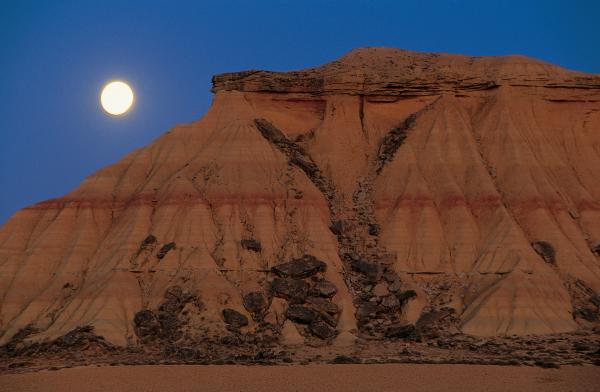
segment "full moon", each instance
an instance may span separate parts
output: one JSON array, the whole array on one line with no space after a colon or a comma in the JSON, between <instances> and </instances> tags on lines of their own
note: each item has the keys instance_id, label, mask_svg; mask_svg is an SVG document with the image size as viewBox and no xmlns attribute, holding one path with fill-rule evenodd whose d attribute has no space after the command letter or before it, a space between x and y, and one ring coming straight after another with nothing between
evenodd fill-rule
<instances>
[{"instance_id":1,"label":"full moon","mask_svg":"<svg viewBox=\"0 0 600 392\"><path fill-rule=\"evenodd\" d=\"M103 109L108 113L115 116L121 115L127 112L132 106L134 99L134 95L130 86L124 82L120 81L112 81L105 85L102 90L100 99Z\"/></svg>"}]
</instances>

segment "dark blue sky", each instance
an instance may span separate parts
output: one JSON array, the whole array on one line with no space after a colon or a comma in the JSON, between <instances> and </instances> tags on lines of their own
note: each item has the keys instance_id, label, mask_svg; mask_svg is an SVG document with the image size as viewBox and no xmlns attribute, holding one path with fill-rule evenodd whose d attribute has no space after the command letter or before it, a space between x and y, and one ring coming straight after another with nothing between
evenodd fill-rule
<instances>
[{"instance_id":1,"label":"dark blue sky","mask_svg":"<svg viewBox=\"0 0 600 392\"><path fill-rule=\"evenodd\" d=\"M335 59L353 48L367 46L387 46L422 51L436 51L478 55L524 54L577 70L600 73L600 1L463 1L459 0L421 1L195 1L12 1L0 0L0 224L18 209L36 202L65 194L95 170L116 161L133 149L147 144L174 125L195 120L205 112L211 102L210 77L216 73L248 69L290 70L313 66ZM114 78L129 80L136 93L135 109L123 118L112 118L103 113L97 100L103 83Z\"/></svg>"}]
</instances>

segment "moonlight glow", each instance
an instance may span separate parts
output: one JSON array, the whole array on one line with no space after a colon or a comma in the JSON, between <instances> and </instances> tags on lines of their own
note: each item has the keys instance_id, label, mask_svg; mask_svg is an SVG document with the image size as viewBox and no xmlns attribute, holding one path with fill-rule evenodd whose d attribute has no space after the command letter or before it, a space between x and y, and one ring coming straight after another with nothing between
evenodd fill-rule
<instances>
[{"instance_id":1,"label":"moonlight glow","mask_svg":"<svg viewBox=\"0 0 600 392\"><path fill-rule=\"evenodd\" d=\"M121 81L114 81L109 83L103 88L100 99L101 99L101 104L104 110L109 114L117 116L126 113L132 106L134 98L133 92L129 85Z\"/></svg>"}]
</instances>

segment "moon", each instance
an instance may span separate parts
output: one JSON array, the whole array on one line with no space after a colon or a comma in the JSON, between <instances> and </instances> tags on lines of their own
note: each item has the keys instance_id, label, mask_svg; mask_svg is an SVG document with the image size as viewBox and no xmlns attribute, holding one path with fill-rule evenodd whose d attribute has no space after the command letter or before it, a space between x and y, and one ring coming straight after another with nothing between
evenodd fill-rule
<instances>
[{"instance_id":1,"label":"moon","mask_svg":"<svg viewBox=\"0 0 600 392\"><path fill-rule=\"evenodd\" d=\"M102 90L100 99L103 109L109 114L115 116L119 116L124 114L130 110L134 100L134 95L133 91L129 85L122 81L112 81L107 83Z\"/></svg>"}]
</instances>

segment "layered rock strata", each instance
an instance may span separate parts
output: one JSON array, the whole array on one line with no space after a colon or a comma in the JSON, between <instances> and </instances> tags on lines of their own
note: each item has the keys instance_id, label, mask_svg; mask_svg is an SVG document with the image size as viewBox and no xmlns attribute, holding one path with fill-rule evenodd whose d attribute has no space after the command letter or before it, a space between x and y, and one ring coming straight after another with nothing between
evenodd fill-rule
<instances>
[{"instance_id":1,"label":"layered rock strata","mask_svg":"<svg viewBox=\"0 0 600 392\"><path fill-rule=\"evenodd\" d=\"M522 56L482 57L419 53L387 48L357 49L325 66L294 72L252 71L214 76L214 103L199 121L173 128L151 144L92 175L70 194L20 210L0 230L0 344L9 348L94 333L100 343L121 346L168 346L210 341L223 344L353 344L355 339L410 339L429 334L465 334L485 336L564 333L596 327L599 321L600 253L600 76L571 71Z\"/></svg>"}]
</instances>

